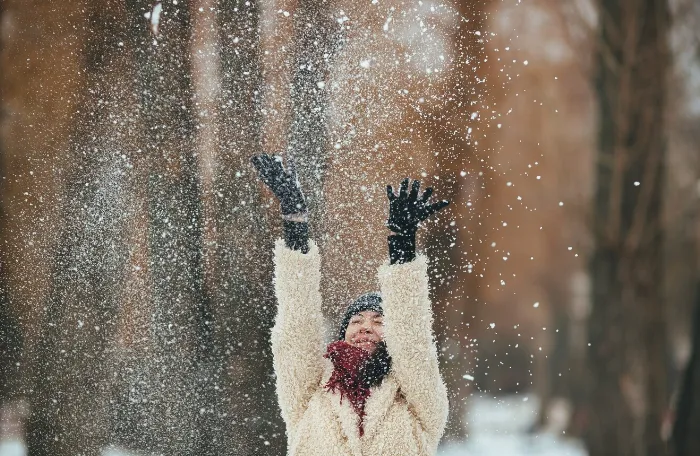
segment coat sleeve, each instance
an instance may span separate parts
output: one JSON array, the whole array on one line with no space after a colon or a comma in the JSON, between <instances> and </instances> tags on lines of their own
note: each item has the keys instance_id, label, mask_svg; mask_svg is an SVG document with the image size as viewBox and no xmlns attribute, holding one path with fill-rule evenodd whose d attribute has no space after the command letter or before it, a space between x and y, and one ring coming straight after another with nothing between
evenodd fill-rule
<instances>
[{"instance_id":1,"label":"coat sleeve","mask_svg":"<svg viewBox=\"0 0 700 456\"><path fill-rule=\"evenodd\" d=\"M385 339L388 351L392 359L392 372L411 409L429 438L431 446L436 448L445 428L449 408L446 388L439 371L437 353L432 330L432 317L427 270L427 258L419 253L416 259L407 263L390 265L386 264L379 268L379 281L381 289L385 328Z\"/></svg>"},{"instance_id":2,"label":"coat sleeve","mask_svg":"<svg viewBox=\"0 0 700 456\"><path fill-rule=\"evenodd\" d=\"M284 241L280 239L275 243L274 258L275 269L274 287L278 303L277 315L271 334L271 341L277 393L282 416L289 430L293 429L300 419L320 381L323 369L323 345L320 284L320 257L317 245L310 240L308 254L292 250L285 246Z\"/></svg>"}]
</instances>

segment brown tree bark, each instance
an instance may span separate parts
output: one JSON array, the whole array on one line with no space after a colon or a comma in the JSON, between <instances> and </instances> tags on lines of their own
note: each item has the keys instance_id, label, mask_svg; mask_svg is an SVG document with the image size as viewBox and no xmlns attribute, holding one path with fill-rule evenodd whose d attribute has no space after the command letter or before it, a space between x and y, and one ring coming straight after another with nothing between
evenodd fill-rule
<instances>
[{"instance_id":1,"label":"brown tree bark","mask_svg":"<svg viewBox=\"0 0 700 456\"><path fill-rule=\"evenodd\" d=\"M60 231L60 203L71 157L70 141L74 138L75 115L81 104L79 94L84 87L85 79L82 66L87 13L82 1L56 2L3 0L2 33L2 51L0 55L0 90L2 94L0 142L3 178L0 186L3 211L0 248L11 314L15 317L24 338L24 348L22 352L20 388L26 390L25 379L39 332L39 324L50 285L49 276L52 268L51 253Z\"/></svg>"},{"instance_id":2,"label":"brown tree bark","mask_svg":"<svg viewBox=\"0 0 700 456\"><path fill-rule=\"evenodd\" d=\"M684 375L681 388L677 398L676 414L672 437L673 456L688 456L700 454L700 436L697 431L700 427L700 285L696 291L693 323L692 350Z\"/></svg>"},{"instance_id":3,"label":"brown tree bark","mask_svg":"<svg viewBox=\"0 0 700 456\"><path fill-rule=\"evenodd\" d=\"M341 45L338 25L333 16L333 0L300 0L294 20L294 69L291 87L291 125L289 134L288 153L294 156L298 167L300 180L305 190L309 206L311 229L319 233L323 207L323 188L328 156L326 151L329 146L327 122L328 99L327 90L318 84L326 81L329 68L337 49Z\"/></svg>"},{"instance_id":4,"label":"brown tree bark","mask_svg":"<svg viewBox=\"0 0 700 456\"><path fill-rule=\"evenodd\" d=\"M663 296L662 244L663 240L662 203L666 145L665 107L666 103L666 77L670 62L667 40L669 21L668 6L666 0L605 0L600 3L599 13L598 72L595 82L599 104L599 144L594 221L595 246L590 265L593 303L589 329L589 363L590 368L588 425L584 437L591 455L663 455L666 450L660 436L661 424L667 401L666 366L667 353Z\"/></svg>"},{"instance_id":5,"label":"brown tree bark","mask_svg":"<svg viewBox=\"0 0 700 456\"><path fill-rule=\"evenodd\" d=\"M11 396L17 385L11 380L19 378L19 370L18 366L22 344L22 335L12 308L10 304L10 296L7 286L7 260L0 250L0 407L6 403L7 399ZM4 167L4 149L2 141L0 141L0 196L3 192L4 188L3 182L7 179ZM5 209L0 198L0 239L6 239ZM3 28L4 0L0 0L0 56L3 52L3 38L5 30ZM0 106L0 130L2 130L6 120L4 102ZM4 100L3 93L3 85L0 83L0 100Z\"/></svg>"},{"instance_id":6,"label":"brown tree bark","mask_svg":"<svg viewBox=\"0 0 700 456\"><path fill-rule=\"evenodd\" d=\"M439 153L435 158L434 173L448 177L436 182L436 194L451 201L450 209L455 215L445 217L464 220L457 225L444 229L429 229L426 245L431 262L430 278L435 294L433 306L436 317L435 331L440 342L441 370L450 394L450 413L444 440L460 441L466 437L468 430L465 420L469 397L472 392L475 370L479 368L479 352L473 341L481 334L483 294L479 288L479 281L484 271L485 244L480 241L487 232L479 214L488 213L491 201L486 197L492 189L489 161L480 160L475 143L487 148L487 117L474 121L468 118L471 112L480 111L488 112L488 107L494 100L493 86L489 77L494 70L488 63L487 37L488 9L491 2L458 2L459 26L454 36L455 60L450 76L444 81L442 87L445 106L423 117L418 128L425 129ZM470 133L456 135L457 131Z\"/></svg>"},{"instance_id":7,"label":"brown tree bark","mask_svg":"<svg viewBox=\"0 0 700 456\"><path fill-rule=\"evenodd\" d=\"M23 346L23 337L17 320L10 303L10 298L7 288L7 279L3 265L3 261L0 257L0 408L6 404L8 400L13 398L19 394L19 384L21 361L21 353ZM0 207L0 219L2 216L2 210ZM0 169L0 176L3 174Z\"/></svg>"},{"instance_id":8,"label":"brown tree bark","mask_svg":"<svg viewBox=\"0 0 700 456\"><path fill-rule=\"evenodd\" d=\"M27 440L30 455L96 454L108 442L109 412L107 393L111 379L111 353L115 319L119 309L120 290L123 280L128 250L124 237L129 201L127 192L130 178L128 163L123 152L125 138L129 137L129 123L122 115L129 105L122 95L127 88L121 77L124 53L119 40L125 38L117 8L112 5L86 6L86 22L79 25L87 30L87 39L77 47L83 58L81 68L86 79L75 116L69 154L72 165L63 192L58 245L53 255L49 294L44 306L37 347L31 353L31 412Z\"/></svg>"},{"instance_id":9,"label":"brown tree bark","mask_svg":"<svg viewBox=\"0 0 700 456\"><path fill-rule=\"evenodd\" d=\"M119 405L114 412L113 431L117 443L128 448L178 455L198 453L201 445L206 445L203 428L199 425L201 417L212 412L202 362L209 348L206 325L209 301L204 288L203 255L203 211L194 137L195 129L190 53L191 25L191 8L187 3L154 2L134 0L125 3L126 44L132 51L132 72L137 100L130 145L133 149L134 188L143 198L142 212L137 215L146 219L143 259L143 277L137 286L147 288L146 302L135 304L146 308L147 322L136 335L146 343L136 345L128 358L121 360Z\"/></svg>"},{"instance_id":10,"label":"brown tree bark","mask_svg":"<svg viewBox=\"0 0 700 456\"><path fill-rule=\"evenodd\" d=\"M245 4L231 0L215 1L214 34L218 71L216 93L209 93L211 107L206 110L201 98L197 104L197 113L207 112L198 125L199 135L206 136L205 128L216 130L210 150L199 152L200 172L203 177L203 198L205 206L205 233L204 258L205 286L209 300L206 328L209 346L202 366L206 374L203 378L212 412L200 417L200 427L207 437L202 443L201 454L282 454L285 450L285 431L277 407L271 356L268 339L276 304L272 287L272 248L276 226L277 207L267 210L268 201L261 189L255 172L250 163L251 156L262 152L262 88L260 2L252 1Z\"/></svg>"}]
</instances>

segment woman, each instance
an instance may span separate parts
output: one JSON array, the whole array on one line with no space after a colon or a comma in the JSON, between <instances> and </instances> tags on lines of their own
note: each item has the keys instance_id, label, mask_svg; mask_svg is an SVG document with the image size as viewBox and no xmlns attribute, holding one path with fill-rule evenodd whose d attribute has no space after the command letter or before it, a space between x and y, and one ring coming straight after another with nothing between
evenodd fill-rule
<instances>
[{"instance_id":1,"label":"woman","mask_svg":"<svg viewBox=\"0 0 700 456\"><path fill-rule=\"evenodd\" d=\"M380 293L368 293L357 299L347 310L341 323L338 340L323 348L320 283L321 265L317 245L308 239L307 206L293 168L286 172L279 157L259 155L252 160L263 181L279 199L284 226L285 239L277 241L274 252L275 272L275 291L278 301L278 312L271 337L279 403L287 431L289 456L325 456L434 455L443 432L448 412L447 391L439 373L436 348L433 340L426 257L415 253L415 236L419 223L446 205L447 201L427 203L433 189L428 189L419 197L419 182L415 181L408 192L409 179L403 181L398 195L387 187L390 206L387 225L394 233L388 237L390 261L379 268Z\"/></svg>"}]
</instances>

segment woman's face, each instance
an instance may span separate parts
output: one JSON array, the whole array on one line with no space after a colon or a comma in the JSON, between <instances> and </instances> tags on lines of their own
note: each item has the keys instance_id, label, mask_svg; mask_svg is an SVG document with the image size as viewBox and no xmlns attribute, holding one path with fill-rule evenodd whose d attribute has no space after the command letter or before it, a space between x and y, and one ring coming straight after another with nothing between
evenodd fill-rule
<instances>
[{"instance_id":1,"label":"woman's face","mask_svg":"<svg viewBox=\"0 0 700 456\"><path fill-rule=\"evenodd\" d=\"M363 311L354 315L351 319L346 330L345 341L351 345L365 350L372 353L376 350L377 344L383 340L384 336L383 316L379 313L374 311Z\"/></svg>"}]
</instances>

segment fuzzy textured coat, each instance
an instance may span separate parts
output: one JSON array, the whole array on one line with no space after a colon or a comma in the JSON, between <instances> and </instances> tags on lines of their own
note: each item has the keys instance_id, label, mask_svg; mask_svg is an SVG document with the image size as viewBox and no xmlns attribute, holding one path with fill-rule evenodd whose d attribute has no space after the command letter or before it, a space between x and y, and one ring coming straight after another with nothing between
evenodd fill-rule
<instances>
[{"instance_id":1,"label":"fuzzy textured coat","mask_svg":"<svg viewBox=\"0 0 700 456\"><path fill-rule=\"evenodd\" d=\"M446 423L448 412L447 391L439 372L437 354L432 331L432 315L429 293L426 258L421 254L407 264L381 265L378 272L385 326L385 341L392 360L392 369L380 385L373 387L365 405L364 436L359 435L359 417L348 400L324 388L333 372L332 363L323 357L325 350L322 333L320 281L321 277L321 262L317 245L310 241L310 251L306 254L287 248L281 239L275 244L275 290L278 301L278 312L271 336L278 400L287 431L289 456L431 456L435 454Z\"/></svg>"}]
</instances>

